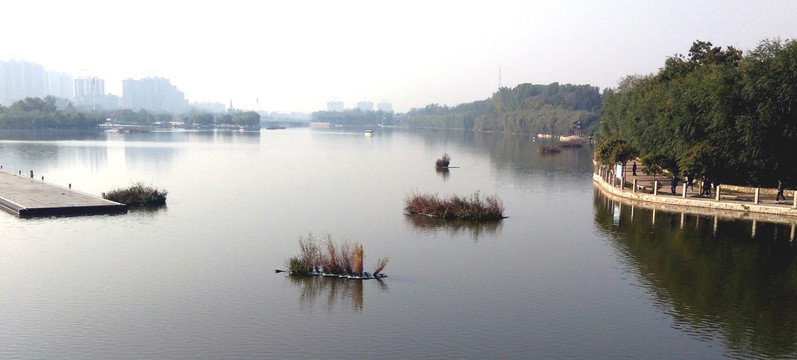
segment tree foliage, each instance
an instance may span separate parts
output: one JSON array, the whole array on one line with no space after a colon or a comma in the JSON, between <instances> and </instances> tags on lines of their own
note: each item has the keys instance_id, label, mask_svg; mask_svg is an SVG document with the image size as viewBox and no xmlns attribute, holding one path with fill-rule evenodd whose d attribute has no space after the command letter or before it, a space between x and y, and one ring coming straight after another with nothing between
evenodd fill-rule
<instances>
[{"instance_id":1,"label":"tree foliage","mask_svg":"<svg viewBox=\"0 0 797 360\"><path fill-rule=\"evenodd\" d=\"M765 40L755 49L745 54L732 47L716 47L709 42L697 41L692 44L687 56L677 54L666 59L664 66L658 73L645 76L630 76L622 80L617 89L605 92L598 136L622 138L644 155L654 154L662 158L670 170L694 176L706 175L719 178L722 182L771 187L779 178L797 180L797 160L794 156L797 137L797 45L796 41Z\"/></svg>"},{"instance_id":2,"label":"tree foliage","mask_svg":"<svg viewBox=\"0 0 797 360\"><path fill-rule=\"evenodd\" d=\"M49 129L72 128L94 128L104 121L104 117L100 114L96 112L78 112L74 108L69 107L63 110L59 110L56 105L57 99L52 96L48 96L43 99L29 97L15 102L11 105L7 107L0 107L0 128L21 130L26 129Z\"/></svg>"},{"instance_id":3,"label":"tree foliage","mask_svg":"<svg viewBox=\"0 0 797 360\"><path fill-rule=\"evenodd\" d=\"M598 88L593 86L552 83L548 85L522 84L512 88L501 88L488 99L451 107L432 104L420 109L411 109L402 120L405 125L413 127L431 127L503 132L509 133L528 134L548 133L566 135L574 133L591 133L595 127L602 102L602 96Z\"/></svg>"},{"instance_id":4,"label":"tree foliage","mask_svg":"<svg viewBox=\"0 0 797 360\"><path fill-rule=\"evenodd\" d=\"M329 123L333 125L375 126L378 124L383 124L390 125L394 124L393 116L393 112L377 111L364 111L360 109L352 109L344 111L323 111L315 112L311 114L312 121Z\"/></svg>"}]
</instances>

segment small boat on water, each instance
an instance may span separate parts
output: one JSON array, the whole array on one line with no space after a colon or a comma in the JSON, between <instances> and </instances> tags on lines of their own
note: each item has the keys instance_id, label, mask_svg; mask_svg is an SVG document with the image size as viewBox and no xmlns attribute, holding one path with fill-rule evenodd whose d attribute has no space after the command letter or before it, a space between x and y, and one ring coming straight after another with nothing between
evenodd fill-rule
<instances>
[{"instance_id":1,"label":"small boat on water","mask_svg":"<svg viewBox=\"0 0 797 360\"><path fill-rule=\"evenodd\" d=\"M365 130L365 131L364 135L367 136L373 136L374 134L374 132L373 131L369 129L370 130Z\"/></svg>"}]
</instances>

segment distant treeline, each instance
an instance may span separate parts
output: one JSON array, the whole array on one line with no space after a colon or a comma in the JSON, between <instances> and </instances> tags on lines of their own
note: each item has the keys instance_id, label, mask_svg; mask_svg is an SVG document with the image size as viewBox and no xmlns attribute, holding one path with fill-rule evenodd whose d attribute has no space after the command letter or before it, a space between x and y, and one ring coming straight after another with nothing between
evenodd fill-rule
<instances>
[{"instance_id":1,"label":"distant treeline","mask_svg":"<svg viewBox=\"0 0 797 360\"><path fill-rule=\"evenodd\" d=\"M229 111L225 113L217 114L199 111L194 111L184 114L152 113L143 109L136 111L129 109L80 111L69 105L60 110L56 105L57 98L48 96L43 99L29 97L15 102L7 107L0 106L0 129L14 129L18 130L39 129L95 128L109 119L116 123L122 124L151 125L159 123L167 125L171 122L179 122L189 126L222 126L227 125L231 126L260 127L260 114L253 111Z\"/></svg>"},{"instance_id":2,"label":"distant treeline","mask_svg":"<svg viewBox=\"0 0 797 360\"><path fill-rule=\"evenodd\" d=\"M379 124L386 125L394 125L394 115L392 112L376 111L363 111L359 109L353 109L342 111L321 111L312 113L311 118L313 122L317 122L330 123L330 125L342 125L367 126Z\"/></svg>"},{"instance_id":3,"label":"distant treeline","mask_svg":"<svg viewBox=\"0 0 797 360\"><path fill-rule=\"evenodd\" d=\"M69 107L63 110L57 109L56 102L56 98L49 96L43 99L29 97L15 102L11 105L7 107L0 106L0 128L5 129L23 130L26 129L54 129L77 128L94 128L104 121L105 117L99 113L91 113L81 112Z\"/></svg>"},{"instance_id":4,"label":"distant treeline","mask_svg":"<svg viewBox=\"0 0 797 360\"><path fill-rule=\"evenodd\" d=\"M590 85L577 85L552 83L548 85L522 84L510 89L505 87L493 94L491 98L451 107L433 104L421 109L411 109L401 120L404 125L414 127L450 128L524 134L546 133L562 135L589 133L595 132L602 103L602 96L598 88Z\"/></svg>"},{"instance_id":5,"label":"distant treeline","mask_svg":"<svg viewBox=\"0 0 797 360\"><path fill-rule=\"evenodd\" d=\"M724 183L759 186L774 186L779 178L794 186L797 182L797 80L797 45L796 41L765 40L755 49L745 54L730 46L725 49L715 47L709 42L695 41L686 56L676 55L668 58L658 73L645 76L629 76L622 81L617 89L606 92L598 136L606 141L625 142L643 159L655 160L656 165L680 175L708 176Z\"/></svg>"}]
</instances>

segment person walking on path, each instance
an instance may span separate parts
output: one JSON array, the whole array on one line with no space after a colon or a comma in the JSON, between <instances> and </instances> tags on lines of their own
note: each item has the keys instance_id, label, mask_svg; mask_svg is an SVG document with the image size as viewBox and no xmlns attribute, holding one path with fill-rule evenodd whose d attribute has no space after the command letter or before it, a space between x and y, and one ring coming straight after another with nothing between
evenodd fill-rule
<instances>
[{"instance_id":1,"label":"person walking on path","mask_svg":"<svg viewBox=\"0 0 797 360\"><path fill-rule=\"evenodd\" d=\"M711 189L710 182L708 178L709 177L704 177L701 194L702 195L710 196L711 194Z\"/></svg>"},{"instance_id":2,"label":"person walking on path","mask_svg":"<svg viewBox=\"0 0 797 360\"><path fill-rule=\"evenodd\" d=\"M778 180L778 185L777 189L778 191L776 197L776 202L779 202L781 197L782 198L784 202L786 199L783 193L784 191L784 185L782 181L783 180Z\"/></svg>"},{"instance_id":3,"label":"person walking on path","mask_svg":"<svg viewBox=\"0 0 797 360\"><path fill-rule=\"evenodd\" d=\"M673 175L671 182L671 191L672 195L676 195L676 189L678 184L678 180L677 176Z\"/></svg>"},{"instance_id":4,"label":"person walking on path","mask_svg":"<svg viewBox=\"0 0 797 360\"><path fill-rule=\"evenodd\" d=\"M635 161L632 166L632 174L633 176L637 176L636 172L637 166L636 162Z\"/></svg>"}]
</instances>

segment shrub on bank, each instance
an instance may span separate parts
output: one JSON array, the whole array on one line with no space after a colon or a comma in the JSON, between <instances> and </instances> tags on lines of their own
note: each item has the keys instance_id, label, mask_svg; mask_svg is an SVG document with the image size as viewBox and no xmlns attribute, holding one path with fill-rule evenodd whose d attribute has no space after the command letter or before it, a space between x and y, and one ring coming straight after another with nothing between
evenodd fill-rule
<instances>
[{"instance_id":1,"label":"shrub on bank","mask_svg":"<svg viewBox=\"0 0 797 360\"><path fill-rule=\"evenodd\" d=\"M485 221L489 221L500 220L504 218L503 213L504 209L501 200L494 196L480 197L478 191L470 197L465 197L453 195L446 199L442 199L435 195L423 194L411 194L405 198L405 212L412 214L421 214L429 216L450 219Z\"/></svg>"},{"instance_id":2,"label":"shrub on bank","mask_svg":"<svg viewBox=\"0 0 797 360\"><path fill-rule=\"evenodd\" d=\"M113 201L131 206L158 206L165 205L166 201L166 196L168 192L164 190L160 190L149 186L146 186L139 182L127 188L116 189L103 194L103 197L108 200Z\"/></svg>"}]
</instances>

